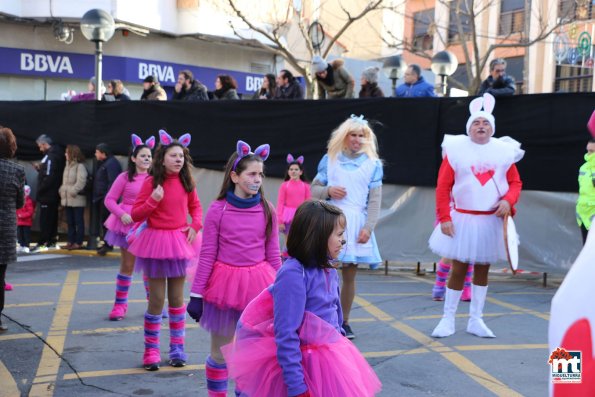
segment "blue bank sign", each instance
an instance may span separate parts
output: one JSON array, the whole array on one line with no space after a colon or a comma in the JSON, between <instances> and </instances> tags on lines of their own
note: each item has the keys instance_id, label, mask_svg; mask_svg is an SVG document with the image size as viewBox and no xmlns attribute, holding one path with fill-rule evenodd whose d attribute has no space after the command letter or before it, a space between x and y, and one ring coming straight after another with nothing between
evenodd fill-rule
<instances>
[{"instance_id":1,"label":"blue bank sign","mask_svg":"<svg viewBox=\"0 0 595 397\"><path fill-rule=\"evenodd\" d=\"M262 75L242 72L149 60L112 56L103 56L103 74L104 80L115 79L133 83L140 83L149 75L155 75L163 86L175 86L178 72L185 69L192 71L196 78L208 87L213 88L217 74L227 74L233 76L238 83L238 92L253 92L259 89L263 79ZM94 55L0 47L0 74L25 75L55 78L89 79L94 73Z\"/></svg>"}]
</instances>

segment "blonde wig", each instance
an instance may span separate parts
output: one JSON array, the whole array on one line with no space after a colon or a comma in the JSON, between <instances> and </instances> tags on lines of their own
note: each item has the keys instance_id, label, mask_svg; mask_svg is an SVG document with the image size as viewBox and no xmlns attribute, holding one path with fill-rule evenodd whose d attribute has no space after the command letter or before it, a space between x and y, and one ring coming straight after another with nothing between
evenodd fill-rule
<instances>
[{"instance_id":1,"label":"blonde wig","mask_svg":"<svg viewBox=\"0 0 595 397\"><path fill-rule=\"evenodd\" d=\"M358 153L364 153L372 160L378 160L378 145L376 136L362 115L358 116L352 115L346 120L336 129L332 133L327 146L327 151L330 161L335 161L338 155L347 148L346 139L351 132L356 131L362 131L364 136L361 149Z\"/></svg>"}]
</instances>

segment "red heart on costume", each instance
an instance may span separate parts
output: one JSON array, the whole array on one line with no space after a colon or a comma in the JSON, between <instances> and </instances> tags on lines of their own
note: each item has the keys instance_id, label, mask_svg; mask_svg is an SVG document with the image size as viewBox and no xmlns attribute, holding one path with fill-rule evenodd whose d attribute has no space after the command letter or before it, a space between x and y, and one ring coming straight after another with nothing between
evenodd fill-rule
<instances>
[{"instance_id":1,"label":"red heart on costume","mask_svg":"<svg viewBox=\"0 0 595 397\"><path fill-rule=\"evenodd\" d=\"M568 396L577 397L591 397L595 396L595 358L593 357L591 333L591 327L588 319L584 318L574 322L567 330L561 343L560 347L568 351L574 351L578 350L582 352L581 359L582 379L582 383L578 384L569 383L565 384L554 384L554 397L564 397Z\"/></svg>"},{"instance_id":2,"label":"red heart on costume","mask_svg":"<svg viewBox=\"0 0 595 397\"><path fill-rule=\"evenodd\" d=\"M495 173L495 171L493 170L489 170L482 172L477 171L474 166L472 166L471 169L473 173L483 187L491 178L492 178Z\"/></svg>"}]
</instances>

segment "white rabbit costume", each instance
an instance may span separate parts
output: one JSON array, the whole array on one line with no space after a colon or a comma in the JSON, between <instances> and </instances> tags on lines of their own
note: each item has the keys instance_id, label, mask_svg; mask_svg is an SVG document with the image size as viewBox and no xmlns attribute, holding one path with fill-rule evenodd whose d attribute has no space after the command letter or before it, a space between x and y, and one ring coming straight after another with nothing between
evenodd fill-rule
<instances>
[{"instance_id":1,"label":"white rabbit costume","mask_svg":"<svg viewBox=\"0 0 595 397\"><path fill-rule=\"evenodd\" d=\"M524 151L520 149L520 143L508 137L494 138L495 120L492 114L495 104L495 98L489 93L475 99L469 105L471 115L467 123L467 135L445 135L442 145L443 151L443 159L439 173L436 190L436 204L440 224L434 230L429 240L431 250L442 257L450 258L464 264L487 265L494 262L507 259L503 236L503 218L495 215L499 200L507 200L514 215L514 207L520 196L522 185L515 163L523 157ZM483 323L482 316L488 287L473 284L469 323L466 332L482 337L495 337L494 333ZM462 291L446 288L444 303L444 315L431 335L435 337L445 337L455 333L455 314ZM477 118L484 118L490 123L493 131L487 142L483 144L474 142L469 135L472 124ZM455 231L452 237L442 233L441 223L452 222ZM455 206L450 207L451 195Z\"/></svg>"}]
</instances>

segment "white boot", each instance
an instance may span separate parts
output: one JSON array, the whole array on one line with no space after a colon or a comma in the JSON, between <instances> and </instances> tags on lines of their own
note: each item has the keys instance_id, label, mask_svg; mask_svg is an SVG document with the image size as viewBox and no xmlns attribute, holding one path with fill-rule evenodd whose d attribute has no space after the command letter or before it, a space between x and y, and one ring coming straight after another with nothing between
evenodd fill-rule
<instances>
[{"instance_id":1,"label":"white boot","mask_svg":"<svg viewBox=\"0 0 595 397\"><path fill-rule=\"evenodd\" d=\"M483 310L486 298L488 286L479 286L472 283L472 296L473 298L470 303L470 316L467 328L467 332L480 337L489 338L495 338L494 334L487 326L482 319Z\"/></svg>"},{"instance_id":2,"label":"white boot","mask_svg":"<svg viewBox=\"0 0 595 397\"><path fill-rule=\"evenodd\" d=\"M455 316L462 292L448 288L446 290L444 301L444 313L442 318L430 336L440 338L449 336L455 333Z\"/></svg>"}]
</instances>

